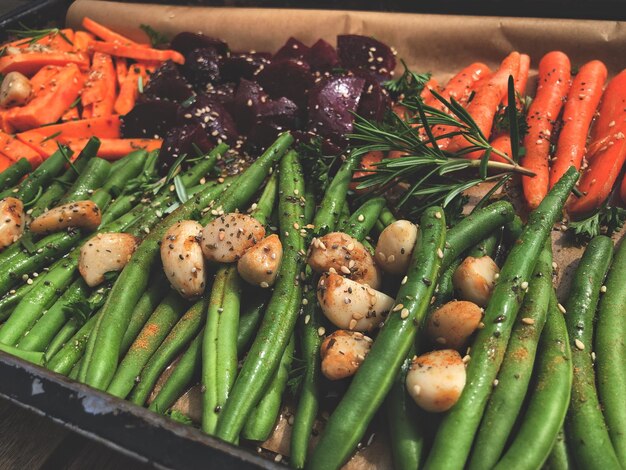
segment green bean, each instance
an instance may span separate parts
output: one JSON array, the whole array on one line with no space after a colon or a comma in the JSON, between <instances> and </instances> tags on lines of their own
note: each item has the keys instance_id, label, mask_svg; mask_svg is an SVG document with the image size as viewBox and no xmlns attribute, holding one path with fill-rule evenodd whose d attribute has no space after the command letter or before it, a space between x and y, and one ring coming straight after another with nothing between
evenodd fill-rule
<instances>
[{"instance_id":1,"label":"green bean","mask_svg":"<svg viewBox=\"0 0 626 470\"><path fill-rule=\"evenodd\" d=\"M384 228L396 221L396 219L394 215L391 211L386 205L382 210L380 214L379 219Z\"/></svg>"},{"instance_id":2,"label":"green bean","mask_svg":"<svg viewBox=\"0 0 626 470\"><path fill-rule=\"evenodd\" d=\"M362 240L367 236L372 229L378 219L380 212L385 204L385 199L381 197L375 197L367 201L352 214L346 223L340 229L357 239Z\"/></svg>"},{"instance_id":3,"label":"green bean","mask_svg":"<svg viewBox=\"0 0 626 470\"><path fill-rule=\"evenodd\" d=\"M16 305L18 305L25 296L40 284L43 280L43 276L39 276L33 280L32 278L25 283L17 289L12 290L0 300L0 322L5 321L12 313ZM32 281L30 284L27 282Z\"/></svg>"},{"instance_id":4,"label":"green bean","mask_svg":"<svg viewBox=\"0 0 626 470\"><path fill-rule=\"evenodd\" d=\"M13 189L6 190L0 193L0 199L10 196L19 199L25 204L31 203L37 196L63 169L66 162L65 155L71 156L71 151L67 148L64 150L59 150L55 152L25 178L18 186Z\"/></svg>"},{"instance_id":5,"label":"green bean","mask_svg":"<svg viewBox=\"0 0 626 470\"><path fill-rule=\"evenodd\" d=\"M523 404L531 377L540 335L546 320L549 300L552 289L552 269L551 240L548 240L538 260L531 280L510 339L498 375L498 385L490 396L488 403L474 442L472 455L469 464L469 470L491 469L499 460Z\"/></svg>"},{"instance_id":6,"label":"green bean","mask_svg":"<svg viewBox=\"0 0 626 470\"><path fill-rule=\"evenodd\" d=\"M275 205L278 185L277 173L273 173L268 180L264 189L256 204L250 214L253 217L261 223L261 224L266 225Z\"/></svg>"},{"instance_id":7,"label":"green bean","mask_svg":"<svg viewBox=\"0 0 626 470\"><path fill-rule=\"evenodd\" d=\"M32 170L30 162L25 158L21 158L0 174L0 191L4 191L13 187L21 178Z\"/></svg>"},{"instance_id":8,"label":"green bean","mask_svg":"<svg viewBox=\"0 0 626 470\"><path fill-rule=\"evenodd\" d=\"M122 340L120 354L126 354L129 348L136 338L148 319L168 292L169 284L162 270L159 270L153 274L149 281L149 286L144 292L137 303L132 312L128 326Z\"/></svg>"},{"instance_id":9,"label":"green bean","mask_svg":"<svg viewBox=\"0 0 626 470\"><path fill-rule=\"evenodd\" d=\"M424 427L417 413L415 404L406 391L406 375L410 366L414 351L412 348L402 366L385 401L385 412L387 419L390 445L392 454L394 469L399 470L414 470L418 468L422 460L425 447Z\"/></svg>"},{"instance_id":10,"label":"green bean","mask_svg":"<svg viewBox=\"0 0 626 470\"><path fill-rule=\"evenodd\" d=\"M524 296L525 283L529 281L540 253L549 236L553 225L560 216L565 202L578 178L576 171L572 166L544 199L540 206L530 215L529 221L517 243L513 247L501 271L490 301L485 312L483 322L486 326L479 330L472 347L472 356L467 369L467 380L464 390L456 404L445 416L436 434L432 449L426 462L426 469L460 469L465 465L475 433L478 427L504 355L514 322ZM500 204L497 202L469 216L454 227L459 228L469 219ZM450 246L445 253L453 253L454 243L449 239ZM499 223L510 221L512 217L512 212L508 218ZM455 442L454 448L449 447L450 442ZM490 233L497 227L491 227Z\"/></svg>"},{"instance_id":11,"label":"green bean","mask_svg":"<svg viewBox=\"0 0 626 470\"><path fill-rule=\"evenodd\" d=\"M272 432L275 426L277 418L280 413L283 393L286 388L293 359L295 344L294 335L292 335L280 361L278 369L267 389L264 396L252 412L242 430L242 437L249 440L264 441L268 439Z\"/></svg>"},{"instance_id":12,"label":"green bean","mask_svg":"<svg viewBox=\"0 0 626 470\"><path fill-rule=\"evenodd\" d=\"M204 331L202 361L203 408L202 425L202 430L209 434L214 434L221 409L228 398L229 392L234 382L237 371L237 356L236 341L240 312L241 282L235 265L228 265L219 269L216 275L211 294L206 315L206 325Z\"/></svg>"},{"instance_id":13,"label":"green bean","mask_svg":"<svg viewBox=\"0 0 626 470\"><path fill-rule=\"evenodd\" d=\"M33 326L24 337L22 337L17 346L20 349L34 351L43 351L65 322L67 316L66 312L67 308L88 297L90 289L80 277L70 285L67 289L51 307Z\"/></svg>"},{"instance_id":14,"label":"green bean","mask_svg":"<svg viewBox=\"0 0 626 470\"><path fill-rule=\"evenodd\" d=\"M569 470L574 468L574 464L570 460L569 452L567 446L566 438L563 429L561 429L558 434L551 451L543 467L546 470Z\"/></svg>"},{"instance_id":15,"label":"green bean","mask_svg":"<svg viewBox=\"0 0 626 470\"><path fill-rule=\"evenodd\" d=\"M572 347L572 362L575 372L573 380L571 401L567 416L565 429L576 464L584 468L621 469L619 461L613 448L600 406L595 385L595 377L591 353L593 346L593 323L601 287L611 262L613 247L611 239L604 236L597 236L590 241L580 261L570 289L568 300L565 307L567 328Z\"/></svg>"},{"instance_id":16,"label":"green bean","mask_svg":"<svg viewBox=\"0 0 626 470\"><path fill-rule=\"evenodd\" d=\"M94 351L97 339L97 332L102 322L102 308L93 326L93 328L90 332L85 345L84 352L80 361L80 366L77 379L79 382L84 383L86 379L87 370Z\"/></svg>"},{"instance_id":17,"label":"green bean","mask_svg":"<svg viewBox=\"0 0 626 470\"><path fill-rule=\"evenodd\" d=\"M69 374L77 363L82 357L87 345L88 340L97 322L100 315L100 310L88 320L74 335L70 340L66 342L60 350L49 359L47 366L48 369L60 374L65 375Z\"/></svg>"},{"instance_id":18,"label":"green bean","mask_svg":"<svg viewBox=\"0 0 626 470\"><path fill-rule=\"evenodd\" d=\"M622 241L611 267L606 283L606 291L602 296L599 309L595 342L598 393L614 449L620 462L626 462L626 406L624 406L624 393L626 389L626 323L623 316L626 311L626 290L623 283L626 278L626 244Z\"/></svg>"},{"instance_id":19,"label":"green bean","mask_svg":"<svg viewBox=\"0 0 626 470\"><path fill-rule=\"evenodd\" d=\"M312 430L319 406L320 354L322 338L318 332L321 325L321 313L317 303L314 277L311 270L307 268L307 284L303 297L303 305L299 325L299 337L302 356L305 364L305 368L297 405L290 444L290 464L296 468L304 468ZM350 218L346 196L350 179L344 175L351 175L358 161L354 159L347 159L337 173L343 175L341 179L329 186L323 198L320 208L315 215L312 222L318 235L334 230L336 225L340 226L343 219L348 226L347 230L350 235L350 229L355 229L355 236L362 240L369 231L360 229L372 224L373 215L378 214L380 200L376 199L371 205L365 205L366 211L358 211L352 225ZM342 207L339 218L334 212L337 207ZM313 194L310 192L307 198L314 200ZM358 220L359 215L363 215L363 221Z\"/></svg>"},{"instance_id":20,"label":"green bean","mask_svg":"<svg viewBox=\"0 0 626 470\"><path fill-rule=\"evenodd\" d=\"M396 305L403 305L396 313L388 316L364 362L360 366L348 389L327 423L308 465L310 469L337 469L347 460L366 430L369 423L387 395L417 335L418 327L424 320L439 272L442 261L436 253L443 249L445 240L445 219L441 208L433 207L426 210L421 219L421 228L407 275L407 282L401 286L396 298Z\"/></svg>"},{"instance_id":21,"label":"green bean","mask_svg":"<svg viewBox=\"0 0 626 470\"><path fill-rule=\"evenodd\" d=\"M496 470L507 470L513 468L521 470L534 470L539 468L548 456L557 435L562 427L570 400L572 380L572 363L568 335L564 317L559 308L555 293L552 290L546 323L541 335L533 389L529 391L529 400L520 426L509 447L496 466Z\"/></svg>"},{"instance_id":22,"label":"green bean","mask_svg":"<svg viewBox=\"0 0 626 470\"><path fill-rule=\"evenodd\" d=\"M159 244L164 234L172 224L180 220L197 217L199 212L211 203L227 212L245 204L252 196L267 174L275 161L279 159L293 140L290 134L284 134L260 157L223 193L215 200L206 198L212 195L213 188L209 188L190 199L160 223L144 240L133 255L113 287L111 297L116 301L108 301L104 307L102 328L98 328L97 334L98 338L94 352L89 362L87 377L87 384L102 389L107 387L113 375L119 359L121 339L128 324L127 312L135 306L146 287L149 273L156 262L159 254ZM220 144L211 154L214 159L225 151L226 147ZM206 219L210 220L212 213L207 213Z\"/></svg>"},{"instance_id":23,"label":"green bean","mask_svg":"<svg viewBox=\"0 0 626 470\"><path fill-rule=\"evenodd\" d=\"M159 347L151 357L139 376L139 380L128 399L138 405L143 405L145 402L162 372L193 339L200 331L204 325L207 302L202 299L190 307L177 323Z\"/></svg>"},{"instance_id":24,"label":"green bean","mask_svg":"<svg viewBox=\"0 0 626 470\"><path fill-rule=\"evenodd\" d=\"M43 352L24 351L8 345L0 343L0 352L12 355L21 359L38 365L43 366L45 361Z\"/></svg>"},{"instance_id":25,"label":"green bean","mask_svg":"<svg viewBox=\"0 0 626 470\"><path fill-rule=\"evenodd\" d=\"M100 158L95 158L88 161L87 165L84 170L80 174L72 186L64 196L59 200L57 205L61 205L90 198L94 191L102 186L109 176L111 169L111 164L107 161Z\"/></svg>"},{"instance_id":26,"label":"green bean","mask_svg":"<svg viewBox=\"0 0 626 470\"><path fill-rule=\"evenodd\" d=\"M180 359L148 408L159 413L165 413L176 401L190 385L195 375L201 370L202 356L202 342L204 335L204 329L196 336ZM244 355L246 348L260 321L267 300L264 295L253 297L251 304L245 307L240 317L239 322L237 341L237 353L240 358Z\"/></svg>"},{"instance_id":27,"label":"green bean","mask_svg":"<svg viewBox=\"0 0 626 470\"><path fill-rule=\"evenodd\" d=\"M291 151L284 156L280 163L279 188L279 205L280 231L284 252L275 287L260 328L231 391L230 395L221 412L216 430L217 437L228 442L235 442L249 415L258 403L277 370L280 360L293 332L299 309L301 293L301 286L297 280L303 266L302 254L304 247L303 238L297 230L293 230L293 225L302 221L304 203L300 201L304 191L304 183L301 169L297 154Z\"/></svg>"},{"instance_id":28,"label":"green bean","mask_svg":"<svg viewBox=\"0 0 626 470\"><path fill-rule=\"evenodd\" d=\"M106 393L125 399L134 386L136 378L150 358L179 319L187 304L176 292L171 291L154 311L119 365Z\"/></svg>"}]
</instances>

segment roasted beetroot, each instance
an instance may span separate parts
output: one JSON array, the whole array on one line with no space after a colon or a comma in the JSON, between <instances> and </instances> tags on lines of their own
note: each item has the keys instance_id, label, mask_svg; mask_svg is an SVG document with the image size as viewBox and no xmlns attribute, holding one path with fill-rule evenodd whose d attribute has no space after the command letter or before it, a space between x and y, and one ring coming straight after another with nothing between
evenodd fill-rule
<instances>
[{"instance_id":1,"label":"roasted beetroot","mask_svg":"<svg viewBox=\"0 0 626 470\"><path fill-rule=\"evenodd\" d=\"M345 134L352 132L354 117L352 113L356 112L358 107L365 80L359 77L339 76L331 76L320 80L309 92L308 103L309 118L308 129L336 142L343 142Z\"/></svg>"},{"instance_id":2,"label":"roasted beetroot","mask_svg":"<svg viewBox=\"0 0 626 470\"><path fill-rule=\"evenodd\" d=\"M212 84L217 83L220 79L220 75L219 64L221 57L217 52L215 48L203 48L201 49L195 49L185 55L185 63L182 67L182 71L184 76L191 85L195 87L196 91L201 92L205 90L208 84Z\"/></svg>"},{"instance_id":3,"label":"roasted beetroot","mask_svg":"<svg viewBox=\"0 0 626 470\"><path fill-rule=\"evenodd\" d=\"M364 70L360 69L354 71L354 75L364 79L365 83L363 92L361 96L357 112L361 116L374 121L380 121L384 118L386 110L390 107L390 100L387 93L378 82L376 76Z\"/></svg>"},{"instance_id":4,"label":"roasted beetroot","mask_svg":"<svg viewBox=\"0 0 626 470\"><path fill-rule=\"evenodd\" d=\"M271 144L281 132L298 128L298 107L287 98L283 97L276 100L269 100L258 103L255 107L257 112L255 117L255 121L248 133L248 147L260 150L265 148Z\"/></svg>"},{"instance_id":5,"label":"roasted beetroot","mask_svg":"<svg viewBox=\"0 0 626 470\"><path fill-rule=\"evenodd\" d=\"M319 39L309 50L307 60L311 67L311 70L323 72L331 70L339 65L339 57L334 47L323 39Z\"/></svg>"},{"instance_id":6,"label":"roasted beetroot","mask_svg":"<svg viewBox=\"0 0 626 470\"><path fill-rule=\"evenodd\" d=\"M221 76L224 81L233 82L237 83L242 78L250 80L256 80L256 75L270 63L269 55L262 53L234 53L222 61L220 69Z\"/></svg>"},{"instance_id":7,"label":"roasted beetroot","mask_svg":"<svg viewBox=\"0 0 626 470\"><path fill-rule=\"evenodd\" d=\"M224 141L232 144L237 140L238 136L235 123L231 115L223 104L213 97L205 94L199 94L190 106L180 109L179 114L179 121L183 124L197 124L216 142Z\"/></svg>"},{"instance_id":8,"label":"roasted beetroot","mask_svg":"<svg viewBox=\"0 0 626 470\"><path fill-rule=\"evenodd\" d=\"M129 113L121 117L121 129L122 137L127 138L160 138L164 137L168 130L176 125L178 112L180 105L174 102L166 100L152 100L138 103L135 106Z\"/></svg>"},{"instance_id":9,"label":"roasted beetroot","mask_svg":"<svg viewBox=\"0 0 626 470\"><path fill-rule=\"evenodd\" d=\"M197 151L194 147L198 147L203 153L209 151L214 145L212 141L208 136L206 131L200 124L194 123L171 128L165 138L159 153L159 172L163 175L165 175L176 159L184 155L196 156Z\"/></svg>"},{"instance_id":10,"label":"roasted beetroot","mask_svg":"<svg viewBox=\"0 0 626 470\"><path fill-rule=\"evenodd\" d=\"M185 55L196 49L213 49L220 55L227 57L229 49L227 44L221 40L198 33L183 32L176 35L172 40L170 44L170 48L179 52L184 55Z\"/></svg>"},{"instance_id":11,"label":"roasted beetroot","mask_svg":"<svg viewBox=\"0 0 626 470\"><path fill-rule=\"evenodd\" d=\"M208 85L205 93L215 99L222 104L228 107L232 102L234 98L236 88L236 84L229 82L213 85Z\"/></svg>"},{"instance_id":12,"label":"roasted beetroot","mask_svg":"<svg viewBox=\"0 0 626 470\"><path fill-rule=\"evenodd\" d=\"M304 106L306 103L307 92L313 83L313 78L308 64L304 62L295 60L284 60L280 62L273 62L264 68L258 75L258 81L269 95L274 98L285 97L289 99L299 106Z\"/></svg>"},{"instance_id":13,"label":"roasted beetroot","mask_svg":"<svg viewBox=\"0 0 626 470\"><path fill-rule=\"evenodd\" d=\"M182 76L179 72L177 66L171 61L166 61L154 72L144 89L144 93L140 96L140 100L168 99L172 101L181 102L191 97L193 94L191 87Z\"/></svg>"},{"instance_id":14,"label":"roasted beetroot","mask_svg":"<svg viewBox=\"0 0 626 470\"><path fill-rule=\"evenodd\" d=\"M277 62L289 59L306 61L309 54L309 47L304 44L298 40L290 36L285 45L280 48L272 58L273 61Z\"/></svg>"},{"instance_id":15,"label":"roasted beetroot","mask_svg":"<svg viewBox=\"0 0 626 470\"><path fill-rule=\"evenodd\" d=\"M377 75L384 79L389 78L396 65L395 55L391 48L385 44L373 38L359 35L339 35L337 38L337 51L343 67L347 69L355 69L360 68L372 71Z\"/></svg>"},{"instance_id":16,"label":"roasted beetroot","mask_svg":"<svg viewBox=\"0 0 626 470\"><path fill-rule=\"evenodd\" d=\"M256 117L258 104L268 100L268 96L259 84L245 79L241 79L233 100L229 107L240 131L246 134L254 122Z\"/></svg>"}]
</instances>

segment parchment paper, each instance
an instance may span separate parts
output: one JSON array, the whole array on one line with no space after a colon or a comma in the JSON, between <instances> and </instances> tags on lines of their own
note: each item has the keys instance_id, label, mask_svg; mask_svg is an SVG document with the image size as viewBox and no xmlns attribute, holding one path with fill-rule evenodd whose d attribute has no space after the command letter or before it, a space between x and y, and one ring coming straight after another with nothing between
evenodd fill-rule
<instances>
[{"instance_id":1,"label":"parchment paper","mask_svg":"<svg viewBox=\"0 0 626 470\"><path fill-rule=\"evenodd\" d=\"M626 67L626 26L624 22L430 15L345 11L230 8L218 7L190 7L119 3L93 0L78 0L68 9L67 26L79 28L83 17L88 16L136 40L148 40L138 25L147 24L170 37L181 31L199 32L225 40L234 51L252 50L273 52L283 45L288 37L293 36L309 45L322 38L335 45L337 34L349 33L370 35L394 47L411 68L421 72L430 70L441 83L470 62L482 61L494 69L506 54L514 50L529 54L532 60L531 77L527 91L532 94L538 61L546 52L558 49L568 54L574 67L593 59L603 60L612 76ZM552 234L555 260L558 266L558 293L561 300L565 297L571 276L583 251L556 227ZM363 470L392 468L384 430L379 430L373 438L364 436L369 443L345 467ZM286 455L289 447L289 408L281 415L275 434L261 447ZM176 404L179 409L193 416L198 416L199 392L195 387Z\"/></svg>"}]
</instances>

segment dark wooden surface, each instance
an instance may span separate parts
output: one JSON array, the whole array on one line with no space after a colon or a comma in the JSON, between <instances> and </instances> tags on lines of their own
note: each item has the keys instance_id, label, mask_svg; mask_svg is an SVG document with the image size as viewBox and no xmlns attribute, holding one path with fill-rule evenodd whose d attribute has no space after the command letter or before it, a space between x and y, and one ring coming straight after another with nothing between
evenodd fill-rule
<instances>
[{"instance_id":1,"label":"dark wooden surface","mask_svg":"<svg viewBox=\"0 0 626 470\"><path fill-rule=\"evenodd\" d=\"M46 418L34 414L0 398L0 470L86 470L141 470L151 468L101 444L94 442L66 429Z\"/></svg>"}]
</instances>

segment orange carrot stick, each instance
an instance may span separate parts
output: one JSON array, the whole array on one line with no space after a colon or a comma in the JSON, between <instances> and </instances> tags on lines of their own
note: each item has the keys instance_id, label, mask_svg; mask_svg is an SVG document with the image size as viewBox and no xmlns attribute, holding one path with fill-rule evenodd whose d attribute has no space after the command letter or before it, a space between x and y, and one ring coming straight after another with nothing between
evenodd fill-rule
<instances>
[{"instance_id":1,"label":"orange carrot stick","mask_svg":"<svg viewBox=\"0 0 626 470\"><path fill-rule=\"evenodd\" d=\"M126 114L132 110L135 104L135 102L139 93L138 86L138 82L140 75L142 78L145 74L145 67L139 64L135 64L130 66L128 73L122 84L121 84L119 93L114 106L115 112L119 114Z\"/></svg>"},{"instance_id":2,"label":"orange carrot stick","mask_svg":"<svg viewBox=\"0 0 626 470\"><path fill-rule=\"evenodd\" d=\"M161 149L162 140L158 139L101 139L101 144L97 155L102 158L109 160L117 160L136 150L142 149L148 151ZM67 145L77 154L86 144L89 139L75 139L67 141Z\"/></svg>"},{"instance_id":3,"label":"orange carrot stick","mask_svg":"<svg viewBox=\"0 0 626 470\"><path fill-rule=\"evenodd\" d=\"M76 31L74 35L74 46L76 51L84 52L88 52L89 44L95 40L95 36L88 32L82 31Z\"/></svg>"},{"instance_id":4,"label":"orange carrot stick","mask_svg":"<svg viewBox=\"0 0 626 470\"><path fill-rule=\"evenodd\" d=\"M35 151L39 155L45 159L50 156L58 150L57 140L46 135L31 131L15 134L17 139Z\"/></svg>"},{"instance_id":5,"label":"orange carrot stick","mask_svg":"<svg viewBox=\"0 0 626 470\"><path fill-rule=\"evenodd\" d=\"M93 136L100 138L111 138L115 139L120 138L120 121L119 116L111 116L107 117L102 117L87 119L77 120L55 125L50 125L33 129L20 134L25 135L32 133L41 135L45 137L55 136L54 138L63 142L67 139L87 139Z\"/></svg>"},{"instance_id":6,"label":"orange carrot stick","mask_svg":"<svg viewBox=\"0 0 626 470\"><path fill-rule=\"evenodd\" d=\"M34 168L41 163L42 159L38 152L37 152L30 147L14 137L12 135L0 132L0 152L13 161L17 161L21 158L27 158Z\"/></svg>"},{"instance_id":7,"label":"orange carrot stick","mask_svg":"<svg viewBox=\"0 0 626 470\"><path fill-rule=\"evenodd\" d=\"M66 122L73 121L81 119L80 118L79 112L77 106L73 106L68 109L61 117L61 121Z\"/></svg>"},{"instance_id":8,"label":"orange carrot stick","mask_svg":"<svg viewBox=\"0 0 626 470\"><path fill-rule=\"evenodd\" d=\"M513 52L504 59L499 68L481 88L477 90L473 99L468 106L467 110L474 120L486 138L490 137L493 121L500 103L507 92L509 76L515 76L519 73L520 55L518 52ZM464 136L458 135L453 138L448 146L447 150L454 152L459 151L470 146L470 143L466 140ZM468 158L480 158L481 152L473 152L465 156Z\"/></svg>"},{"instance_id":9,"label":"orange carrot stick","mask_svg":"<svg viewBox=\"0 0 626 470\"><path fill-rule=\"evenodd\" d=\"M122 87L121 86L128 72L128 67L126 59L117 57L115 61L115 69L118 87Z\"/></svg>"},{"instance_id":10,"label":"orange carrot stick","mask_svg":"<svg viewBox=\"0 0 626 470\"><path fill-rule=\"evenodd\" d=\"M591 143L588 148L586 156L588 160L592 159L595 153L607 143L615 127L619 127L626 122L626 81L626 70L623 70L609 82L603 94L596 118L591 130Z\"/></svg>"},{"instance_id":11,"label":"orange carrot stick","mask_svg":"<svg viewBox=\"0 0 626 470\"><path fill-rule=\"evenodd\" d=\"M568 56L558 50L546 54L539 63L538 84L536 95L529 108L526 119L528 131L524 139L525 154L521 160L521 164L535 173L534 177L522 177L523 190L526 202L531 209L535 209L547 194L549 187L549 156L551 137L554 128L554 124L563 106L564 100L570 88L571 72L571 65Z\"/></svg>"},{"instance_id":12,"label":"orange carrot stick","mask_svg":"<svg viewBox=\"0 0 626 470\"><path fill-rule=\"evenodd\" d=\"M579 216L589 214L600 206L609 196L626 160L626 126L623 126L615 132L615 139L612 145L607 146L604 150L598 153L590 163L588 168L583 174L578 188L584 195L573 202L569 208L569 213Z\"/></svg>"},{"instance_id":13,"label":"orange carrot stick","mask_svg":"<svg viewBox=\"0 0 626 470\"><path fill-rule=\"evenodd\" d=\"M127 46L138 46L138 43L120 34L115 32L101 24L87 17L83 17L82 26L88 31L97 37L104 41L121 44Z\"/></svg>"},{"instance_id":14,"label":"orange carrot stick","mask_svg":"<svg viewBox=\"0 0 626 470\"><path fill-rule=\"evenodd\" d=\"M90 44L90 49L94 51L106 53L118 57L123 57L137 60L150 61L162 61L171 60L176 63L180 64L184 64L184 57L176 51L170 50L161 50L132 45L128 46L110 42L99 42L97 41Z\"/></svg>"},{"instance_id":15,"label":"orange carrot stick","mask_svg":"<svg viewBox=\"0 0 626 470\"><path fill-rule=\"evenodd\" d=\"M27 52L29 53L13 54L6 55L0 58L0 74L6 74L12 71L17 71L28 76L32 76L42 68L49 65L64 66L68 64L75 64L83 69L89 68L89 59L87 55L83 53L65 52Z\"/></svg>"},{"instance_id":16,"label":"orange carrot stick","mask_svg":"<svg viewBox=\"0 0 626 470\"><path fill-rule=\"evenodd\" d=\"M425 84L423 89L420 95L425 105L432 106L435 101L437 101L429 90L435 90L436 92L440 92L441 88L437 80L432 76Z\"/></svg>"},{"instance_id":17,"label":"orange carrot stick","mask_svg":"<svg viewBox=\"0 0 626 470\"><path fill-rule=\"evenodd\" d=\"M47 88L39 91L35 97L25 106L18 108L13 108L7 115L7 119L12 126L21 131L30 129L57 122L79 95L83 82L82 76L76 64L69 64L52 77Z\"/></svg>"},{"instance_id":18,"label":"orange carrot stick","mask_svg":"<svg viewBox=\"0 0 626 470\"><path fill-rule=\"evenodd\" d=\"M463 69L450 79L441 93L442 97L449 101L451 97L463 104L466 103L470 95L475 84L486 75L490 74L490 69L483 63L476 62L471 64ZM441 125L434 128L433 133L435 137L448 133L454 130L454 126L445 126ZM447 111L444 105L431 94L435 101L432 106L442 111ZM447 147L450 139L442 139L438 141L438 145L443 148Z\"/></svg>"},{"instance_id":19,"label":"orange carrot stick","mask_svg":"<svg viewBox=\"0 0 626 470\"><path fill-rule=\"evenodd\" d=\"M550 187L551 189L571 165L579 169L585 152L585 146L591 122L601 97L604 84L607 77L607 68L602 62L595 60L582 66L573 81L563 112L563 126L559 135L555 156L552 161L552 167L550 173Z\"/></svg>"},{"instance_id":20,"label":"orange carrot stick","mask_svg":"<svg viewBox=\"0 0 626 470\"><path fill-rule=\"evenodd\" d=\"M359 169L353 173L352 183L350 183L350 188L354 191L358 191L357 187L360 183L358 179L372 174L372 170L376 169L376 164L380 162L384 158L383 151L372 151L362 156Z\"/></svg>"}]
</instances>

